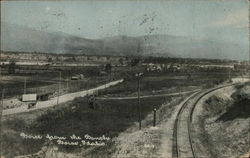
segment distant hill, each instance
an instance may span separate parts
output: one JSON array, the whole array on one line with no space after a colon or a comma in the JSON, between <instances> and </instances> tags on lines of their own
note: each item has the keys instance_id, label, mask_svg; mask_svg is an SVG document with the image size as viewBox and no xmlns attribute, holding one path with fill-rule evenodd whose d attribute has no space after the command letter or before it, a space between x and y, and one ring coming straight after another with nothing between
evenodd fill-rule
<instances>
[{"instance_id":1,"label":"distant hill","mask_svg":"<svg viewBox=\"0 0 250 158\"><path fill-rule=\"evenodd\" d=\"M233 59L244 59L244 56L248 58L248 46L205 39L196 39L187 37L163 35L156 35L132 37L124 36L117 36L104 38L95 40L78 37L61 32L52 33L35 30L26 27L1 22L1 49L5 51L37 52L58 53L80 54L97 55L131 55L154 56L177 57L204 58L211 58L222 59L226 58Z\"/></svg>"},{"instance_id":2,"label":"distant hill","mask_svg":"<svg viewBox=\"0 0 250 158\"><path fill-rule=\"evenodd\" d=\"M239 59L241 60L247 57L248 59L248 47L247 45L218 41L210 39L202 39L187 37L176 36L160 35L152 35L144 42L143 43L143 49L144 55L149 55L152 53L156 55L159 54L166 54L171 57L177 57L200 58L225 59Z\"/></svg>"},{"instance_id":3,"label":"distant hill","mask_svg":"<svg viewBox=\"0 0 250 158\"><path fill-rule=\"evenodd\" d=\"M99 53L102 42L97 40L92 40L81 38L63 33L61 32L51 33L40 31L35 30L21 26L5 23L1 23L1 38L2 38L1 42L2 50L15 51L34 52L34 51L38 52L61 53L90 53L94 52Z\"/></svg>"}]
</instances>

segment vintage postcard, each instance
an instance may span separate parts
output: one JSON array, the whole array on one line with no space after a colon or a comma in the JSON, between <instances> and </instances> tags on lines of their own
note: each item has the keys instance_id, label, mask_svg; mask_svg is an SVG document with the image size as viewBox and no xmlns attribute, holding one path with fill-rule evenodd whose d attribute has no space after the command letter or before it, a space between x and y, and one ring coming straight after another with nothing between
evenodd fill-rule
<instances>
[{"instance_id":1,"label":"vintage postcard","mask_svg":"<svg viewBox=\"0 0 250 158\"><path fill-rule=\"evenodd\" d=\"M0 89L0 158L250 158L250 55L249 48L249 0L82 0L47 0L43 1L37 0L2 0L1 5Z\"/></svg>"}]
</instances>

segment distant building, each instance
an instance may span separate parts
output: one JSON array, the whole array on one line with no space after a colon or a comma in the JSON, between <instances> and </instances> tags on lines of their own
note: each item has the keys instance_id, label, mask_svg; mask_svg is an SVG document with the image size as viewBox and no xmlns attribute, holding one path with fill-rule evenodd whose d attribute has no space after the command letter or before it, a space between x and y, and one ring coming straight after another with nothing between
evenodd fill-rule
<instances>
[{"instance_id":1,"label":"distant building","mask_svg":"<svg viewBox=\"0 0 250 158\"><path fill-rule=\"evenodd\" d=\"M23 94L22 97L22 101L25 102L36 102L37 100L37 94Z\"/></svg>"}]
</instances>

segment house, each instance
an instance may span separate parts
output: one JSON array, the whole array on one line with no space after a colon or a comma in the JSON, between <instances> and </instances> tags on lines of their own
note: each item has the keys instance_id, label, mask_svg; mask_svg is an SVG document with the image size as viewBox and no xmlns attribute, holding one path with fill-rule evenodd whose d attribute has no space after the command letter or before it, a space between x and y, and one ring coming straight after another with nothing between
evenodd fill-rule
<instances>
[{"instance_id":1,"label":"house","mask_svg":"<svg viewBox=\"0 0 250 158\"><path fill-rule=\"evenodd\" d=\"M22 101L25 102L36 102L37 100L37 94L23 94L22 97Z\"/></svg>"}]
</instances>

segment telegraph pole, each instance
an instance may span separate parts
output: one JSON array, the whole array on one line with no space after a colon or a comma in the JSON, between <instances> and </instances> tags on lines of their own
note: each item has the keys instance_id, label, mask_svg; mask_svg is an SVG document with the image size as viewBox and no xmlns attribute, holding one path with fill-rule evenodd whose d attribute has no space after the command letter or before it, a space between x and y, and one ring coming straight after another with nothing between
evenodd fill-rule
<instances>
[{"instance_id":1,"label":"telegraph pole","mask_svg":"<svg viewBox=\"0 0 250 158\"><path fill-rule=\"evenodd\" d=\"M26 76L24 79L24 94L26 94Z\"/></svg>"},{"instance_id":2,"label":"telegraph pole","mask_svg":"<svg viewBox=\"0 0 250 158\"><path fill-rule=\"evenodd\" d=\"M1 111L3 109L3 105L4 95L4 87L2 90L1 103Z\"/></svg>"},{"instance_id":3,"label":"telegraph pole","mask_svg":"<svg viewBox=\"0 0 250 158\"><path fill-rule=\"evenodd\" d=\"M69 92L69 79L67 79L67 92Z\"/></svg>"},{"instance_id":4,"label":"telegraph pole","mask_svg":"<svg viewBox=\"0 0 250 158\"><path fill-rule=\"evenodd\" d=\"M38 94L38 86L39 88L38 79L38 74L36 72L36 79L37 83L36 88L36 94Z\"/></svg>"},{"instance_id":5,"label":"telegraph pole","mask_svg":"<svg viewBox=\"0 0 250 158\"><path fill-rule=\"evenodd\" d=\"M4 102L3 104L4 97L4 93L5 91L3 87L2 91L1 100L1 105L0 110L1 114L0 119L1 121L3 108ZM0 121L0 123L1 123L1 122ZM0 124L0 126L1 126L1 125Z\"/></svg>"},{"instance_id":6,"label":"telegraph pole","mask_svg":"<svg viewBox=\"0 0 250 158\"><path fill-rule=\"evenodd\" d=\"M57 102L57 106L59 103L60 90L61 78L61 70L59 73L59 80L58 85L58 89Z\"/></svg>"},{"instance_id":7,"label":"telegraph pole","mask_svg":"<svg viewBox=\"0 0 250 158\"><path fill-rule=\"evenodd\" d=\"M248 30L248 39L250 42L250 5L248 8L248 23L249 21ZM250 80L250 44L248 50L249 48L248 52L249 50L249 55L248 64L247 68L249 72L248 71L249 77Z\"/></svg>"},{"instance_id":8,"label":"telegraph pole","mask_svg":"<svg viewBox=\"0 0 250 158\"><path fill-rule=\"evenodd\" d=\"M138 100L138 106L139 120L139 130L141 130L141 109L140 94L140 77L144 74L142 73L137 73L136 76L138 80L137 79L138 83L137 81L138 94L137 92Z\"/></svg>"},{"instance_id":9,"label":"telegraph pole","mask_svg":"<svg viewBox=\"0 0 250 158\"><path fill-rule=\"evenodd\" d=\"M138 100L139 114L139 130L141 130L141 109L140 96L140 76L138 76Z\"/></svg>"},{"instance_id":10,"label":"telegraph pole","mask_svg":"<svg viewBox=\"0 0 250 158\"><path fill-rule=\"evenodd\" d=\"M2 64L1 59L2 61L2 54L1 56L2 53L0 49L0 82L1 80L2 75L1 77L2 74L1 73Z\"/></svg>"},{"instance_id":11,"label":"telegraph pole","mask_svg":"<svg viewBox=\"0 0 250 158\"><path fill-rule=\"evenodd\" d=\"M1 102L0 113L0 132L2 131L2 117L3 107L4 93L4 87L2 90ZM0 154L4 154L2 152L2 142L0 142ZM0 136L2 139L2 135ZM3 134L1 133L0 133L0 134Z\"/></svg>"}]
</instances>

